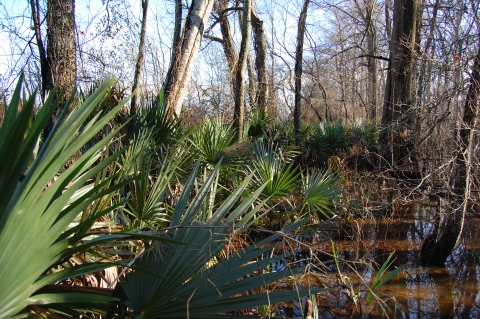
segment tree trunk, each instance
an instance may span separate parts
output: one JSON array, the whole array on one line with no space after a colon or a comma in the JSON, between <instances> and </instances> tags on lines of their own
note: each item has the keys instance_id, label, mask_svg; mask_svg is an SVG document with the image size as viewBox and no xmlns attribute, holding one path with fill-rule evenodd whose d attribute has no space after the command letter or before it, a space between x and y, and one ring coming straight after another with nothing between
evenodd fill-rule
<instances>
[{"instance_id":1,"label":"tree trunk","mask_svg":"<svg viewBox=\"0 0 480 319\"><path fill-rule=\"evenodd\" d=\"M367 93L369 113L368 118L373 121L377 120L376 119L377 99L377 62L375 57L377 56L377 47L376 28L374 19L375 3L373 0L369 0L366 4L367 5L366 10L365 22L367 23L366 33L367 43L367 49L368 55L367 62L368 76Z\"/></svg>"},{"instance_id":2,"label":"tree trunk","mask_svg":"<svg viewBox=\"0 0 480 319\"><path fill-rule=\"evenodd\" d=\"M170 68L171 69L170 76L167 77L165 85L165 101L170 111L179 116L182 110L183 102L188 91L188 86L198 54L205 27L212 9L214 0L192 0L186 20L177 54L172 57Z\"/></svg>"},{"instance_id":3,"label":"tree trunk","mask_svg":"<svg viewBox=\"0 0 480 319\"><path fill-rule=\"evenodd\" d=\"M256 98L257 92L256 85L254 68L251 56L250 57L250 53L247 57L247 64L248 84L248 93L250 102L250 106L251 110L252 108L257 106L257 96Z\"/></svg>"},{"instance_id":4,"label":"tree trunk","mask_svg":"<svg viewBox=\"0 0 480 319\"><path fill-rule=\"evenodd\" d=\"M372 0L364 0L364 9L359 5L358 1L355 0L355 4L365 26L364 36L367 42L366 56L367 62L367 86L366 90L367 100L367 118L374 121L376 120L377 98L377 61L376 63L377 55L377 31L374 18L376 2Z\"/></svg>"},{"instance_id":5,"label":"tree trunk","mask_svg":"<svg viewBox=\"0 0 480 319\"><path fill-rule=\"evenodd\" d=\"M179 54L180 49L182 18L182 0L175 0L175 12L174 31L172 43L172 50L170 59L173 63L175 57ZM172 82L172 73L175 65L171 62L165 78L165 85Z\"/></svg>"},{"instance_id":6,"label":"tree trunk","mask_svg":"<svg viewBox=\"0 0 480 319\"><path fill-rule=\"evenodd\" d=\"M455 179L453 187L456 197L454 205L455 210L441 220L438 232L433 234L431 241L426 240L423 245L422 250L422 261L428 264L439 264L444 263L458 243L463 230L465 217L470 194L472 153L474 150L474 137L478 116L480 100L480 47L475 59L470 80L470 84L464 108L464 113L462 119L463 124L458 134L458 139L459 147L455 161Z\"/></svg>"},{"instance_id":7,"label":"tree trunk","mask_svg":"<svg viewBox=\"0 0 480 319\"><path fill-rule=\"evenodd\" d=\"M134 80L132 90L133 95L132 97L130 109L130 118L134 117L136 113L138 92L139 83L140 83L141 70L143 66L144 59L145 43L145 37L147 22L147 16L149 0L142 0L142 20L140 37L139 48L136 64L135 71ZM129 128L133 128L132 124Z\"/></svg>"},{"instance_id":8,"label":"tree trunk","mask_svg":"<svg viewBox=\"0 0 480 319\"><path fill-rule=\"evenodd\" d=\"M75 89L76 83L76 49L75 26L75 0L49 0L47 11L47 47L48 75L45 79L47 81L42 85L46 93L56 87L55 96L59 103L57 108L46 126L44 130L44 140L49 135L69 97Z\"/></svg>"},{"instance_id":9,"label":"tree trunk","mask_svg":"<svg viewBox=\"0 0 480 319\"><path fill-rule=\"evenodd\" d=\"M228 18L227 11L228 0L219 0L215 6L215 10L219 16L219 22L222 36L223 40L222 44L225 55L228 65L230 73L229 78L232 90L232 92L236 87L236 81L235 77L238 58L236 52L230 25Z\"/></svg>"},{"instance_id":10,"label":"tree trunk","mask_svg":"<svg viewBox=\"0 0 480 319\"><path fill-rule=\"evenodd\" d=\"M236 133L235 138L239 142L243 137L244 116L245 110L245 89L244 76L247 58L249 53L250 27L251 5L251 0L245 0L243 10L242 16L241 31L242 37L239 55L237 64L235 77L236 87L234 91L235 102L234 111L233 127Z\"/></svg>"},{"instance_id":11,"label":"tree trunk","mask_svg":"<svg viewBox=\"0 0 480 319\"><path fill-rule=\"evenodd\" d=\"M392 6L392 0L385 0L385 31L387 39L391 40L392 36L392 20L390 15L390 11Z\"/></svg>"},{"instance_id":12,"label":"tree trunk","mask_svg":"<svg viewBox=\"0 0 480 319\"><path fill-rule=\"evenodd\" d=\"M412 103L414 88L413 82L415 57L415 39L417 19L417 0L394 0L394 8L392 38L390 44L390 58L386 84L385 95L382 118L382 130L379 137L379 141L386 151L386 157L392 166L409 162L415 162L413 152L413 140L414 110Z\"/></svg>"},{"instance_id":13,"label":"tree trunk","mask_svg":"<svg viewBox=\"0 0 480 319\"><path fill-rule=\"evenodd\" d=\"M299 21L297 37L297 41L294 72L295 74L295 95L294 116L294 120L295 138L297 146L300 146L301 142L301 94L302 82L303 60L303 48L305 29L308 6L311 0L305 0L303 6L302 10L300 14Z\"/></svg>"},{"instance_id":14,"label":"tree trunk","mask_svg":"<svg viewBox=\"0 0 480 319\"><path fill-rule=\"evenodd\" d=\"M38 0L30 0L32 14L32 18L35 31L35 35L37 43L39 54L40 63L41 81L42 81L41 86L41 97L44 102L47 94L46 83L49 82L50 70L46 52L42 37L41 31L40 20L41 22L40 15L40 11L39 4Z\"/></svg>"},{"instance_id":15,"label":"tree trunk","mask_svg":"<svg viewBox=\"0 0 480 319\"><path fill-rule=\"evenodd\" d=\"M260 20L253 5L252 6L252 27L254 34L255 65L257 76L258 85L257 86L256 105L264 111L264 115L268 111L267 109L269 94L268 76L266 60L267 52L267 47L265 35L263 25L263 21Z\"/></svg>"}]
</instances>

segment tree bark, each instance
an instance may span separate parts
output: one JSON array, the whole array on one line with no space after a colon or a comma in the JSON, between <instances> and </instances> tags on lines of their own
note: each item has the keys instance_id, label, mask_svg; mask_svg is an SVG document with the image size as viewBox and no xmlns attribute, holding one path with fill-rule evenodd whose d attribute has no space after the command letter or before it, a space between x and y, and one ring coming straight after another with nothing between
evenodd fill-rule
<instances>
[{"instance_id":1,"label":"tree bark","mask_svg":"<svg viewBox=\"0 0 480 319\"><path fill-rule=\"evenodd\" d=\"M301 142L301 96L302 82L303 60L303 48L305 29L308 6L311 0L305 0L303 6L302 10L300 14L299 21L297 37L297 41L294 72L295 74L295 95L294 116L294 120L295 138L297 146L300 146Z\"/></svg>"},{"instance_id":2,"label":"tree bark","mask_svg":"<svg viewBox=\"0 0 480 319\"><path fill-rule=\"evenodd\" d=\"M392 6L391 0L385 0L385 31L387 39L389 39L390 40L392 36L392 20L390 14L390 10Z\"/></svg>"},{"instance_id":3,"label":"tree bark","mask_svg":"<svg viewBox=\"0 0 480 319\"><path fill-rule=\"evenodd\" d=\"M132 97L130 109L130 118L135 117L136 113L138 93L138 89L140 81L141 74L141 70L143 66L144 60L145 42L145 38L147 22L147 14L148 10L149 0L142 0L141 4L142 8L142 20L140 36L139 48L138 53L135 70L134 80L132 90L133 95ZM134 126L130 126L131 129Z\"/></svg>"},{"instance_id":4,"label":"tree bark","mask_svg":"<svg viewBox=\"0 0 480 319\"><path fill-rule=\"evenodd\" d=\"M269 93L268 76L266 59L267 53L267 47L264 29L263 26L263 21L260 20L254 6L252 4L252 9L251 16L252 22L251 22L254 35L255 64L255 68L257 73L257 82L258 80L256 99L256 104L259 108L263 110L264 114L268 112L267 108L268 104Z\"/></svg>"},{"instance_id":5,"label":"tree bark","mask_svg":"<svg viewBox=\"0 0 480 319\"><path fill-rule=\"evenodd\" d=\"M46 82L43 84L45 95L55 87L56 88L55 97L59 103L57 108L46 126L44 130L44 140L48 137L70 95L75 90L76 84L76 49L75 26L75 0L49 0L47 11L47 57L49 74L45 77Z\"/></svg>"},{"instance_id":6,"label":"tree bark","mask_svg":"<svg viewBox=\"0 0 480 319\"><path fill-rule=\"evenodd\" d=\"M175 0L175 11L174 28L174 32L172 41L171 60L173 62L175 57L179 54L180 49L182 18L182 0ZM175 65L171 62L165 78L165 85L172 82L172 73Z\"/></svg>"},{"instance_id":7,"label":"tree bark","mask_svg":"<svg viewBox=\"0 0 480 319\"><path fill-rule=\"evenodd\" d=\"M176 55L172 56L170 67L171 71L165 82L165 101L170 111L179 116L182 110L183 102L188 91L188 86L198 54L205 27L212 10L214 0L192 0L186 19L182 34L181 40L178 46L179 49Z\"/></svg>"},{"instance_id":8,"label":"tree bark","mask_svg":"<svg viewBox=\"0 0 480 319\"><path fill-rule=\"evenodd\" d=\"M241 32L242 36L240 50L237 64L235 77L236 87L234 91L235 104L234 109L233 127L236 133L234 138L239 142L243 137L243 132L245 108L245 87L244 76L248 54L249 54L250 27L251 5L251 0L245 0L242 15Z\"/></svg>"},{"instance_id":9,"label":"tree bark","mask_svg":"<svg viewBox=\"0 0 480 319\"><path fill-rule=\"evenodd\" d=\"M228 17L227 10L228 0L218 0L215 6L215 10L219 16L219 22L222 36L223 40L222 44L225 55L228 65L230 73L229 78L232 90L233 91L236 87L236 80L235 76L238 59L236 52L232 34Z\"/></svg>"},{"instance_id":10,"label":"tree bark","mask_svg":"<svg viewBox=\"0 0 480 319\"><path fill-rule=\"evenodd\" d=\"M367 93L369 112L369 119L373 121L377 120L376 119L377 99L377 62L375 56L377 56L377 45L376 28L374 19L375 5L376 1L370 0L366 2L366 12L365 21L367 25L366 31L367 45L367 50L368 54L367 61L368 76Z\"/></svg>"},{"instance_id":11,"label":"tree bark","mask_svg":"<svg viewBox=\"0 0 480 319\"><path fill-rule=\"evenodd\" d=\"M247 64L248 84L248 92L250 103L250 108L257 107L257 92L254 67L250 53L247 57Z\"/></svg>"},{"instance_id":12,"label":"tree bark","mask_svg":"<svg viewBox=\"0 0 480 319\"><path fill-rule=\"evenodd\" d=\"M400 163L409 162L414 162L412 151L413 146L414 110L412 103L414 89L413 78L414 65L415 61L415 39L417 19L417 0L394 0L394 9L392 37L390 44L390 58L386 84L385 95L382 116L382 130L378 140L386 152L386 156L392 166Z\"/></svg>"}]
</instances>

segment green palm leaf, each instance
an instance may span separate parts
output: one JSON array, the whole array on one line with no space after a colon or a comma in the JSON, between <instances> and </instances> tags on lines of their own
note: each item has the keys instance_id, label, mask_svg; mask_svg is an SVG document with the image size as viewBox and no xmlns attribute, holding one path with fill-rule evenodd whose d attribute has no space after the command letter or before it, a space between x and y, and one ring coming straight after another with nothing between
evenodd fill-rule
<instances>
[{"instance_id":1,"label":"green palm leaf","mask_svg":"<svg viewBox=\"0 0 480 319\"><path fill-rule=\"evenodd\" d=\"M232 226L242 227L251 224L251 216L257 213L264 204L255 205L251 212L248 211L265 188L265 184L246 198L234 209L232 208L240 199L252 177L248 176L244 182L206 219L202 211L210 190L215 183L219 168L221 163L218 163L195 196L189 203L195 177L199 169L199 161L185 186L179 202L172 217L171 227L163 231L163 236L190 245L184 246L159 244L153 246L136 262L135 267L143 272L132 272L127 274L127 280L120 284L128 298L125 304L134 311L133 315L139 318L155 318L166 317L173 318L200 317L221 317L220 313L259 305L298 297L298 291L259 294L254 297L241 294L246 291L303 271L299 268L286 273L278 272L248 279L243 277L266 267L274 262L287 257L283 256L273 256L263 259L258 258L275 247L274 241L278 239L279 235L275 235L228 258L218 261L216 256L225 246ZM152 277L149 273L157 275Z\"/></svg>"},{"instance_id":2,"label":"green palm leaf","mask_svg":"<svg viewBox=\"0 0 480 319\"><path fill-rule=\"evenodd\" d=\"M294 156L298 153L295 151L290 151L284 152L272 142L265 142L261 140L254 142L249 150L252 164L251 169L254 175L254 182L257 187L265 183L266 186L263 192L263 196L274 198L284 197L290 195L294 190L299 179L300 174L293 160Z\"/></svg>"},{"instance_id":3,"label":"green palm leaf","mask_svg":"<svg viewBox=\"0 0 480 319\"><path fill-rule=\"evenodd\" d=\"M230 146L232 143L234 136L234 132L231 125L226 124L222 118L218 117L208 118L200 125L193 129L188 139L189 143L192 147L193 152L192 156L201 158L201 162L213 166L222 159L215 155L220 151Z\"/></svg>"},{"instance_id":4,"label":"green palm leaf","mask_svg":"<svg viewBox=\"0 0 480 319\"><path fill-rule=\"evenodd\" d=\"M328 211L331 210L335 202L340 198L341 190L335 185L338 181L338 177L329 170L322 172L316 172L312 171L307 173L307 174L303 180L302 195L303 196L300 212L307 210L308 214L316 220L320 219L317 213L322 214L325 218L330 218Z\"/></svg>"},{"instance_id":5,"label":"green palm leaf","mask_svg":"<svg viewBox=\"0 0 480 319\"><path fill-rule=\"evenodd\" d=\"M71 200L76 192L119 156L120 152L101 160L103 149L120 129L113 131L89 149L66 170L62 169L72 156L100 132L110 119L123 107L122 103L103 116L99 113L91 118L91 113L102 100L113 80L104 83L68 116L64 113L32 163L28 166L42 129L55 107L54 102L49 98L34 121L31 122L34 97L24 102L22 108L18 110L21 83L21 79L5 115L5 123L0 130L0 153L3 167L9 167L0 174L0 187L2 191L0 225L0 290L2 294L0 301L0 318L10 317L21 311L31 303L33 294L40 288L54 281L53 276L41 277L45 272L62 258L62 253L68 246L68 238L62 238L62 234L79 213L88 206L95 197L101 196L100 190L105 194L118 188L114 186L108 189L103 189L96 186L75 200ZM51 182L56 175L56 180Z\"/></svg>"}]
</instances>

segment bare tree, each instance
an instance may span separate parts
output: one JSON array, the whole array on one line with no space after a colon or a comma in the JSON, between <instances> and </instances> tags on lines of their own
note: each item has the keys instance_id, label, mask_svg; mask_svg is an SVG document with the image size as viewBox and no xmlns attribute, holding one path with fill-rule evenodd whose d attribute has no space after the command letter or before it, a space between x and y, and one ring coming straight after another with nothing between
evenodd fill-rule
<instances>
[{"instance_id":1,"label":"bare tree","mask_svg":"<svg viewBox=\"0 0 480 319\"><path fill-rule=\"evenodd\" d=\"M136 112L136 106L138 94L138 89L140 81L141 71L144 62L145 40L147 21L147 14L148 10L149 0L142 0L141 4L142 8L142 20L138 53L135 70L134 80L132 88L132 92L134 95L132 96L130 110L130 117L135 116Z\"/></svg>"},{"instance_id":2,"label":"bare tree","mask_svg":"<svg viewBox=\"0 0 480 319\"><path fill-rule=\"evenodd\" d=\"M297 36L297 41L295 61L295 95L294 118L295 138L297 146L300 146L301 140L301 96L302 82L303 60L303 45L304 41L307 12L310 0L305 0L303 6L302 10L300 14L299 21Z\"/></svg>"},{"instance_id":3,"label":"bare tree","mask_svg":"<svg viewBox=\"0 0 480 319\"><path fill-rule=\"evenodd\" d=\"M364 0L364 8L361 7L357 0L355 2L358 12L362 19L365 28L364 33L364 37L366 38L367 46L366 55L368 76L367 87L367 103L368 111L367 115L370 120L376 120L377 96L377 32L374 17L376 6L376 1L370 0Z\"/></svg>"},{"instance_id":4,"label":"bare tree","mask_svg":"<svg viewBox=\"0 0 480 319\"><path fill-rule=\"evenodd\" d=\"M183 10L182 5L182 0L175 0L175 9L174 28L174 32L172 42L171 56L170 58L172 62L180 53L181 36L182 24L182 14ZM172 73L176 65L171 62L165 78L165 83L168 83L174 80L170 77L172 77Z\"/></svg>"},{"instance_id":5,"label":"bare tree","mask_svg":"<svg viewBox=\"0 0 480 319\"><path fill-rule=\"evenodd\" d=\"M242 37L238 61L236 69L235 80L236 86L234 92L235 101L234 112L233 126L236 132L235 138L238 141L243 138L243 132L245 108L245 85L244 76L249 49L250 33L251 0L245 0L244 3L242 15L241 31Z\"/></svg>"},{"instance_id":6,"label":"bare tree","mask_svg":"<svg viewBox=\"0 0 480 319\"><path fill-rule=\"evenodd\" d=\"M223 48L230 72L230 76L229 76L232 89L233 91L236 87L236 78L235 76L238 59L233 38L233 35L230 27L230 23L228 17L228 0L217 0L214 6L215 11L218 15L218 19L222 36L221 43Z\"/></svg>"},{"instance_id":7,"label":"bare tree","mask_svg":"<svg viewBox=\"0 0 480 319\"><path fill-rule=\"evenodd\" d=\"M256 105L264 111L267 111L268 102L269 94L268 74L266 61L267 51L267 46L264 28L263 23L259 18L254 5L252 5L251 17L252 21L252 27L254 35L255 64L255 68L257 73L258 88L256 96Z\"/></svg>"},{"instance_id":8,"label":"bare tree","mask_svg":"<svg viewBox=\"0 0 480 319\"><path fill-rule=\"evenodd\" d=\"M214 0L192 0L187 16L177 54L173 56L170 65L171 71L166 79L165 86L165 100L171 112L173 112L178 116L180 115L184 99L188 91L188 86L198 54L206 23L209 18L213 6Z\"/></svg>"},{"instance_id":9,"label":"bare tree","mask_svg":"<svg viewBox=\"0 0 480 319\"><path fill-rule=\"evenodd\" d=\"M412 103L414 95L414 73L415 53L417 14L418 5L416 0L394 0L394 9L392 37L390 44L390 56L382 118L382 131L379 137L379 142L388 152L388 159L391 165L402 163L406 161L414 161L412 152L414 115L414 109Z\"/></svg>"},{"instance_id":10,"label":"bare tree","mask_svg":"<svg viewBox=\"0 0 480 319\"><path fill-rule=\"evenodd\" d=\"M46 83L49 82L50 73L50 69L45 48L43 41L41 29L40 9L39 0L30 0L31 10L32 14L32 18L39 55L40 64L41 80L42 81L41 86L41 92L42 100L45 100L46 96Z\"/></svg>"},{"instance_id":11,"label":"bare tree","mask_svg":"<svg viewBox=\"0 0 480 319\"><path fill-rule=\"evenodd\" d=\"M422 258L426 263L433 264L439 264L444 263L458 243L462 234L465 218L468 208L468 201L470 197L472 181L473 158L475 149L474 137L478 121L478 116L480 104L480 45L478 52L475 58L470 80L469 88L466 99L462 120L463 124L458 133L458 142L459 148L455 160L455 176L453 188L456 196L453 211L446 215L444 219L440 222L440 228L430 236L431 240L425 240L422 249Z\"/></svg>"}]
</instances>

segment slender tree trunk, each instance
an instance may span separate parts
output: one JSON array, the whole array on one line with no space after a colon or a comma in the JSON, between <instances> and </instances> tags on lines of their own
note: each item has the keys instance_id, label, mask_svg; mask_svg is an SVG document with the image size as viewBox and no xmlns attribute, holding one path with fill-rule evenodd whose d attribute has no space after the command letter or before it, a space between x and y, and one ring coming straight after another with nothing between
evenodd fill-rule
<instances>
[{"instance_id":1,"label":"slender tree trunk","mask_svg":"<svg viewBox=\"0 0 480 319\"><path fill-rule=\"evenodd\" d=\"M421 62L419 73L418 85L417 90L417 106L420 107L425 104L425 90L427 86L427 82L429 83L431 64L429 61L432 44L434 37L434 33L436 30L436 24L437 16L439 5L439 0L436 0L433 9L432 17L430 20L430 28L427 37L423 52L419 52L423 58Z\"/></svg>"},{"instance_id":2,"label":"slender tree trunk","mask_svg":"<svg viewBox=\"0 0 480 319\"><path fill-rule=\"evenodd\" d=\"M422 250L422 260L428 264L439 264L444 263L456 246L461 237L464 225L465 216L468 208L468 201L470 197L472 154L474 150L474 139L475 129L477 125L480 102L480 46L474 62L470 80L470 84L465 105L462 119L463 124L458 133L458 139L459 147L455 162L455 179L453 187L456 196L455 205L455 209L442 220L438 232L434 234L435 242L431 241L425 241Z\"/></svg>"},{"instance_id":3,"label":"slender tree trunk","mask_svg":"<svg viewBox=\"0 0 480 319\"><path fill-rule=\"evenodd\" d=\"M250 55L250 53L247 58L247 63L248 83L248 92L250 103L250 108L256 107L257 105L257 96L256 98L257 93L254 69L252 59Z\"/></svg>"},{"instance_id":4,"label":"slender tree trunk","mask_svg":"<svg viewBox=\"0 0 480 319\"><path fill-rule=\"evenodd\" d=\"M265 35L263 25L263 21L260 20L253 5L252 6L252 27L254 35L255 64L257 75L257 79L258 83L257 87L256 104L260 108L266 113L268 104L269 92L267 65L266 59L267 53L267 47Z\"/></svg>"},{"instance_id":5,"label":"slender tree trunk","mask_svg":"<svg viewBox=\"0 0 480 319\"><path fill-rule=\"evenodd\" d=\"M49 74L45 78L46 82L43 83L44 93L51 91L55 86L56 90L55 96L59 103L57 108L43 131L45 140L50 133L68 99L76 87L76 49L75 26L75 0L49 0L47 11L47 57Z\"/></svg>"},{"instance_id":6,"label":"slender tree trunk","mask_svg":"<svg viewBox=\"0 0 480 319\"><path fill-rule=\"evenodd\" d=\"M219 16L219 22L223 40L222 44L225 55L228 65L230 73L229 78L232 90L235 90L236 86L236 80L235 76L238 59L236 52L232 34L228 17L227 10L228 0L219 0L214 7L216 12Z\"/></svg>"},{"instance_id":7,"label":"slender tree trunk","mask_svg":"<svg viewBox=\"0 0 480 319\"><path fill-rule=\"evenodd\" d=\"M182 5L182 0L175 0L175 20L174 33L172 43L172 55L174 56L178 54L180 41L181 41L182 21L182 16L183 12Z\"/></svg>"},{"instance_id":8,"label":"slender tree trunk","mask_svg":"<svg viewBox=\"0 0 480 319\"><path fill-rule=\"evenodd\" d=\"M417 19L417 0L394 0L394 10L392 38L390 44L390 58L386 84L385 95L382 118L382 130L379 137L379 141L386 151L387 158L392 166L400 163L416 161L412 157L413 139L412 128L415 118L412 104L414 93L413 76L415 57L415 39Z\"/></svg>"},{"instance_id":9,"label":"slender tree trunk","mask_svg":"<svg viewBox=\"0 0 480 319\"><path fill-rule=\"evenodd\" d=\"M198 54L205 27L212 10L214 0L192 0L186 20L177 54L172 57L170 68L171 69L170 76L167 77L165 85L165 100L170 112L174 112L178 116L180 115L185 97L188 92L188 86Z\"/></svg>"},{"instance_id":10,"label":"slender tree trunk","mask_svg":"<svg viewBox=\"0 0 480 319\"><path fill-rule=\"evenodd\" d=\"M385 0L385 28L385 32L387 39L391 40L392 36L392 20L390 15L390 11L392 7L392 0Z\"/></svg>"},{"instance_id":11,"label":"slender tree trunk","mask_svg":"<svg viewBox=\"0 0 480 319\"><path fill-rule=\"evenodd\" d=\"M364 0L364 8L355 0L355 4L365 26L364 36L367 42L366 56L367 64L367 86L366 90L367 100L367 118L374 121L376 120L377 102L377 63L376 59L377 53L377 30L374 18L376 1L372 0Z\"/></svg>"},{"instance_id":12,"label":"slender tree trunk","mask_svg":"<svg viewBox=\"0 0 480 319\"><path fill-rule=\"evenodd\" d=\"M295 138L297 146L300 146L301 142L301 96L302 82L303 60L303 47L305 31L307 12L310 0L305 0L303 6L302 10L300 14L299 21L297 36L297 41L295 63L294 74L295 72L295 97L294 116L294 120Z\"/></svg>"},{"instance_id":13,"label":"slender tree trunk","mask_svg":"<svg viewBox=\"0 0 480 319\"><path fill-rule=\"evenodd\" d=\"M41 96L43 101L45 101L46 95L46 83L49 82L50 70L46 52L42 36L40 22L40 11L39 4L38 0L30 0L32 14L32 18L35 31L35 36L36 38L40 61L41 82Z\"/></svg>"},{"instance_id":14,"label":"slender tree trunk","mask_svg":"<svg viewBox=\"0 0 480 319\"><path fill-rule=\"evenodd\" d=\"M173 81L172 77L172 73L175 66L172 62L173 62L176 56L179 55L180 50L182 23L182 0L175 0L175 11L174 28L174 32L172 42L171 57L171 62L165 78L165 85Z\"/></svg>"},{"instance_id":15,"label":"slender tree trunk","mask_svg":"<svg viewBox=\"0 0 480 319\"><path fill-rule=\"evenodd\" d=\"M238 61L237 65L235 78L236 84L236 88L234 91L235 102L234 111L233 127L236 133L235 138L239 142L243 137L243 132L245 108L245 89L244 76L248 54L249 54L250 27L251 5L251 0L245 0L243 10L242 16L241 31L242 37Z\"/></svg>"},{"instance_id":16,"label":"slender tree trunk","mask_svg":"<svg viewBox=\"0 0 480 319\"><path fill-rule=\"evenodd\" d=\"M142 0L142 20L140 36L139 48L138 53L135 70L134 80L132 90L133 95L132 97L130 109L130 118L135 117L136 113L138 94L138 88L140 83L141 71L144 61L145 42L145 38L147 22L147 14L148 10L149 0ZM131 129L133 126L130 126Z\"/></svg>"},{"instance_id":17,"label":"slender tree trunk","mask_svg":"<svg viewBox=\"0 0 480 319\"><path fill-rule=\"evenodd\" d=\"M372 0L368 0L366 4L366 15L365 20L367 24L366 32L367 44L367 49L368 55L367 62L368 76L367 93L369 113L368 118L373 121L377 120L376 119L377 101L377 62L375 57L377 56L377 42L376 29L374 17L375 7L376 2Z\"/></svg>"}]
</instances>

